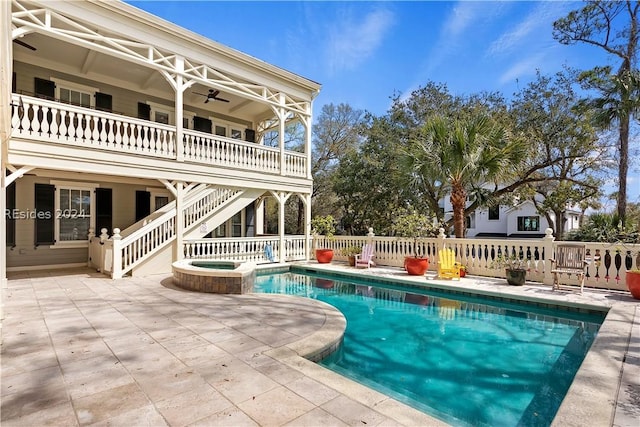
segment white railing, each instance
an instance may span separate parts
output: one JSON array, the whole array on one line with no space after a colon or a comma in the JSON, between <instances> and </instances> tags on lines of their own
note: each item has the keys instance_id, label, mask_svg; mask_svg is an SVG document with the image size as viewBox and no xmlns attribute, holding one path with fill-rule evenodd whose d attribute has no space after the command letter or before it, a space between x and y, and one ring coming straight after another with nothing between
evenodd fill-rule
<instances>
[{"instance_id":1,"label":"white railing","mask_svg":"<svg viewBox=\"0 0 640 427\"><path fill-rule=\"evenodd\" d=\"M194 199L186 203L183 211L184 213L184 227L186 231L204 218L208 217L213 212L220 206L235 196L243 192L242 190L223 188L219 188L212 188L202 197Z\"/></svg>"},{"instance_id":2,"label":"white railing","mask_svg":"<svg viewBox=\"0 0 640 427\"><path fill-rule=\"evenodd\" d=\"M254 262L259 263L278 262L283 254L285 261L298 261L306 259L306 248L304 236L290 235L285 237L285 246L282 253L279 236L243 238L219 238L188 240L183 241L183 254L186 259L229 259ZM271 253L271 260L267 257ZM266 249L269 245L270 250Z\"/></svg>"},{"instance_id":3,"label":"white railing","mask_svg":"<svg viewBox=\"0 0 640 427\"><path fill-rule=\"evenodd\" d=\"M32 97L13 95L12 122L13 136L105 150L156 157L174 159L176 155L175 127L169 126L106 112L100 112L90 109Z\"/></svg>"},{"instance_id":4,"label":"white railing","mask_svg":"<svg viewBox=\"0 0 640 427\"><path fill-rule=\"evenodd\" d=\"M436 238L420 239L417 253L426 255L430 259L429 270L437 271L438 250L444 246L455 250L457 261L465 266L468 274L492 277L505 277L504 268L499 266L494 262L500 254L515 254L526 261L527 269L527 280L551 284L553 279L551 258L553 258L556 245L564 242L555 242L550 232L542 239L474 239ZM625 274L627 270L640 267L640 244L621 244L586 242L588 264L585 286L589 287L620 290L627 290ZM341 250L352 245L361 246L365 243L374 243L375 255L374 259L377 265L399 267L403 266L405 257L413 255L413 240L405 238L337 236L330 240L322 236L315 236L313 248L324 247L334 249L334 260L346 261L348 257L341 255ZM578 284L577 277L563 277L563 283Z\"/></svg>"},{"instance_id":5,"label":"white railing","mask_svg":"<svg viewBox=\"0 0 640 427\"><path fill-rule=\"evenodd\" d=\"M171 242L176 238L176 213L174 200L172 207L166 206L153 213L153 219L140 221L127 229L128 233L124 235L116 227L110 239L106 231L99 236L89 235L89 264L100 271L111 273L112 278L119 278ZM187 203L184 211L185 219L185 229L189 226L193 226L197 221L210 215L241 191L224 189L213 187L200 187L193 190L186 197Z\"/></svg>"},{"instance_id":6,"label":"white railing","mask_svg":"<svg viewBox=\"0 0 640 427\"><path fill-rule=\"evenodd\" d=\"M177 141L175 127L112 113L104 112L34 97L13 94L11 123L14 137L33 140L64 144L88 148L177 160L227 168L256 171L273 175L281 175L306 178L308 165L306 155L296 152L286 151L282 162L279 149L239 140L186 129L183 132L183 141Z\"/></svg>"}]
</instances>

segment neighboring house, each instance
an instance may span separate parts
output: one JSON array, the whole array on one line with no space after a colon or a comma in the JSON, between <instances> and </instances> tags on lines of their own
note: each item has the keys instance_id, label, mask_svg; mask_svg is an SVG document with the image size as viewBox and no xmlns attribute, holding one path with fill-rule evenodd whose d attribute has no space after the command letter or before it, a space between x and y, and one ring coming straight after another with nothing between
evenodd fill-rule
<instances>
[{"instance_id":1,"label":"neighboring house","mask_svg":"<svg viewBox=\"0 0 640 427\"><path fill-rule=\"evenodd\" d=\"M131 234L144 235L126 253L135 255L135 266L127 265L122 273L170 271L170 261L181 258L183 240L210 237L250 237L262 234L264 199L274 197L284 218L284 203L290 198L302 198L308 224L310 220L311 174L311 106L320 89L319 84L213 41L119 1L45 1L17 0L0 2L2 68L0 78L0 127L3 181L0 208L9 214L2 220L0 279L6 278L6 271L67 265L87 265L89 232L99 235L103 227L111 236L117 228L124 243ZM303 152L285 151L284 125L293 119L300 121L306 130ZM279 148L262 145L262 134L276 131L279 136ZM124 250L112 256L115 265L124 254ZM284 243L284 230L279 230L279 240Z\"/></svg>"},{"instance_id":2,"label":"neighboring house","mask_svg":"<svg viewBox=\"0 0 640 427\"><path fill-rule=\"evenodd\" d=\"M545 230L550 227L545 215L539 215L532 201L526 201L515 206L498 206L494 208L479 208L466 217L467 237L526 238L541 238L545 236ZM568 209L565 213L566 219L564 227L565 232L579 228L581 212L576 210ZM445 204L445 219L452 218L452 209L448 199ZM555 221L555 214L550 213L551 218Z\"/></svg>"}]
</instances>

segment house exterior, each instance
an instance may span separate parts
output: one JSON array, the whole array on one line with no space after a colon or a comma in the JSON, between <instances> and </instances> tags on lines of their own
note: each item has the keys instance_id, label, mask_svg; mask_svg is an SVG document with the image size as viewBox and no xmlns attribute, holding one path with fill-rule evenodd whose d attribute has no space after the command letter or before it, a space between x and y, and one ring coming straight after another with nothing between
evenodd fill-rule
<instances>
[{"instance_id":1,"label":"house exterior","mask_svg":"<svg viewBox=\"0 0 640 427\"><path fill-rule=\"evenodd\" d=\"M47 1L13 0L0 3L1 41L0 97L1 177L0 207L2 211L0 247L0 278L6 279L6 270L85 265L97 265L114 276L170 271L172 261L183 258L186 241L232 237L255 238L263 233L263 207L266 199L274 199L280 208L279 235L274 238L276 259L285 260L284 203L292 197L303 200L307 225L310 221L312 105L321 85L215 42L120 1ZM304 149L299 152L285 150L285 125L295 119L305 127ZM264 146L263 135L276 132L279 147ZM308 231L300 238L305 246L310 240ZM309 251L305 248L297 253L305 259Z\"/></svg>"},{"instance_id":2,"label":"house exterior","mask_svg":"<svg viewBox=\"0 0 640 427\"><path fill-rule=\"evenodd\" d=\"M468 215L466 219L467 237L508 238L541 238L545 236L545 230L551 227L545 215L540 215L532 201L528 200L513 206L498 206L494 208L480 208ZM579 228L582 212L568 208L565 212L564 232L568 232ZM445 219L452 218L452 206L447 198L441 202L445 210ZM551 212L550 216L555 222L555 214Z\"/></svg>"}]
</instances>

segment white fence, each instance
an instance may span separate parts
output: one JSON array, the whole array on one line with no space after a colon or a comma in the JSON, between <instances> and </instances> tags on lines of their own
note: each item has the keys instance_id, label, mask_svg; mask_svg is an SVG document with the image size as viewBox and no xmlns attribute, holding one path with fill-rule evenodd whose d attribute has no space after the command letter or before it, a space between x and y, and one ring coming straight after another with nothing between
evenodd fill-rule
<instances>
[{"instance_id":1,"label":"white fence","mask_svg":"<svg viewBox=\"0 0 640 427\"><path fill-rule=\"evenodd\" d=\"M496 265L495 260L501 255L515 255L524 260L527 266L527 280L549 284L553 281L551 260L554 256L555 247L559 243L554 240L551 230L547 230L547 236L541 239L461 239L441 237L420 239L417 246L418 254L426 255L430 259L429 270L437 270L438 249L445 247L455 250L457 261L466 267L467 274L491 277L505 277L504 269ZM625 272L634 268L640 268L640 244L582 242L586 245L588 266L585 283L586 287L622 290L627 290ZM404 263L404 258L414 254L414 243L412 239L389 237L369 237L337 236L330 240L318 235L314 242L314 247L324 247L334 249L335 254L334 259L340 261L346 261L347 257L340 254L342 249L352 246L361 246L366 243L373 243L375 250L375 259L376 265L402 267ZM578 285L579 281L575 277L563 277L563 283Z\"/></svg>"},{"instance_id":2,"label":"white fence","mask_svg":"<svg viewBox=\"0 0 640 427\"><path fill-rule=\"evenodd\" d=\"M458 239L445 237L422 239L418 242L417 253L427 256L430 261L429 270L437 270L438 249L445 247L453 249L456 254L456 260L466 267L467 274L491 277L505 277L504 269L495 265L495 260L501 255L515 255L524 260L527 266L527 281L552 284L551 262L557 243L549 231L544 239ZM285 261L303 261L307 259L307 245L303 235L286 235L283 248L278 236L243 238L226 238L187 240L183 241L183 253L185 258L198 259L228 259L252 261L258 263ZM586 287L620 290L627 290L625 272L634 268L640 268L640 245L585 242L589 263L585 283ZM374 244L375 261L378 266L403 267L405 257L414 255L414 240L405 238L366 236L337 236L330 240L318 235L313 242L312 247L326 247L334 250L334 261L347 262L347 257L340 252L344 249L353 246L360 247L366 243ZM97 267L103 266L105 271L110 271L113 264L113 243L105 240L109 236L91 236L89 254ZM563 283L578 285L577 277L563 277Z\"/></svg>"}]
</instances>

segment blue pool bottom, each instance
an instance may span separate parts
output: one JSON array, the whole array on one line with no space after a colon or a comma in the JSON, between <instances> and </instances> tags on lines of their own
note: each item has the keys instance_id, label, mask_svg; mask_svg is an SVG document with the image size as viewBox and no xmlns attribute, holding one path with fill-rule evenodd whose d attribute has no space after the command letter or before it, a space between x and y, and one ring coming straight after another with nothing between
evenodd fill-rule
<instances>
[{"instance_id":1,"label":"blue pool bottom","mask_svg":"<svg viewBox=\"0 0 640 427\"><path fill-rule=\"evenodd\" d=\"M325 366L454 425L493 426L542 426L550 424L602 321L602 316L545 311L519 306L502 304L494 305L489 301L452 299L439 295L422 294L417 291L376 287L374 283L351 283L334 279L288 273L257 278L256 291L286 293L319 299L337 307L348 319L344 342L340 350L320 363Z\"/></svg>"}]
</instances>

